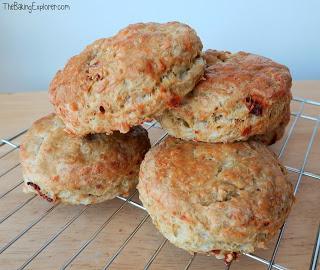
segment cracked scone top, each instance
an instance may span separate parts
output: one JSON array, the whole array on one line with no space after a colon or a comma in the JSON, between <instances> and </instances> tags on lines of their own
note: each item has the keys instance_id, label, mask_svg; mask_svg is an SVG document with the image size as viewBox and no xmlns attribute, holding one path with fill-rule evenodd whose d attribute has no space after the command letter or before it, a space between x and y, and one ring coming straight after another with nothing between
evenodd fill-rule
<instances>
[{"instance_id":1,"label":"cracked scone top","mask_svg":"<svg viewBox=\"0 0 320 270\"><path fill-rule=\"evenodd\" d=\"M126 135L115 131L113 135L100 134L90 135L80 138L65 132L63 122L53 113L36 121L28 131L20 148L20 152L24 183L24 191L36 193L47 200L56 202L60 201L73 204L87 204L98 203L113 198L118 195L127 195L137 184L140 164L149 148L150 144L146 130L139 126L133 128Z\"/></svg>"},{"instance_id":2,"label":"cracked scone top","mask_svg":"<svg viewBox=\"0 0 320 270\"><path fill-rule=\"evenodd\" d=\"M182 139L209 142L225 142L244 141L256 135L255 139L271 143L279 139L290 118L291 84L291 76L288 68L264 57L244 52L232 53L221 51L207 50L204 55L207 65L203 79L198 83L193 91L186 95L179 106L167 109L158 119L162 126L171 135Z\"/></svg>"},{"instance_id":3,"label":"cracked scone top","mask_svg":"<svg viewBox=\"0 0 320 270\"><path fill-rule=\"evenodd\" d=\"M294 198L292 186L288 179L286 170L279 162L274 154L263 144L254 141L225 144L215 144L180 140L170 136L163 142L149 151L141 165L138 188L141 200L159 231L173 244L190 252L197 252L215 255L231 255L235 252L253 252L256 247L265 247L265 243L279 230L289 213Z\"/></svg>"},{"instance_id":4,"label":"cracked scone top","mask_svg":"<svg viewBox=\"0 0 320 270\"><path fill-rule=\"evenodd\" d=\"M61 117L69 131L77 135L85 135L91 133L111 133L115 130L125 133L132 126L138 125L147 119L153 118L155 114L161 113L165 108L177 105L182 97L194 88L195 84L203 75L205 63L201 56L202 44L195 31L185 24L174 22L164 24L154 23L142 23L130 25L111 38L105 38L97 40L87 47L84 51L70 59L62 71L58 72L50 84L49 93L51 102L54 106L57 114Z\"/></svg>"}]
</instances>

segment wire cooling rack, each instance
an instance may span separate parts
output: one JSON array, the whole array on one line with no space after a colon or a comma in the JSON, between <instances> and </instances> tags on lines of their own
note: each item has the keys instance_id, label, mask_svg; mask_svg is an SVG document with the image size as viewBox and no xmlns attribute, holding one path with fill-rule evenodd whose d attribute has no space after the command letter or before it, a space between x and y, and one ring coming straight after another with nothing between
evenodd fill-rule
<instances>
[{"instance_id":1,"label":"wire cooling rack","mask_svg":"<svg viewBox=\"0 0 320 270\"><path fill-rule=\"evenodd\" d=\"M3 214L0 218L0 269L112 269L194 269L204 269L202 265L195 267L194 262L200 255L183 253L182 261L178 266L172 265L161 266L161 260L156 264L159 255L166 245L171 245L152 227L149 216L137 198L137 191L127 198L121 197L97 206L66 206L58 204L50 204L38 198L34 195L22 194L21 188L23 181L20 174L16 176L20 171L20 164L17 155L19 144L15 142L20 140L26 129L10 138L0 140L0 167L6 168L0 172L0 180L7 177L10 181L5 186L0 194L0 203ZM309 138L300 167L286 166L289 171L297 176L293 192L297 195L303 177L308 177L314 181L320 181L319 172L306 169L309 155L313 148L320 121L319 116L304 113L305 106L315 106L320 109L320 102L295 97L294 101L299 109L292 113L290 125L279 149L279 159L283 156L299 119L311 121L312 125L310 131ZM242 254L250 260L257 262L262 269L289 269L286 265L276 263L280 245L287 226L284 224L274 242L272 247L268 247L272 252L266 257L255 254ZM317 269L320 245L319 228L314 237L313 250L309 264L302 269ZM161 142L167 135L156 122L145 123L146 128L151 136L155 132L159 135L153 142L153 146ZM165 256L176 257L176 261L180 260L182 251L171 246ZM238 261L225 267L221 262L219 269L238 269ZM100 237L108 228L112 235L106 237ZM129 222L129 228L123 229L121 224ZM12 228L13 233L4 233L9 231L1 226ZM146 245L151 246L146 253L142 248ZM104 246L113 249L99 252ZM122 256L122 263L117 263L117 259ZM141 230L148 225L147 229L141 234ZM314 190L319 197L319 189ZM134 212L131 208L135 209L140 212ZM320 158L318 157L318 167L320 162ZM92 250L86 255L88 249ZM63 243L59 239L63 237ZM251 269L257 269L254 265ZM81 256L82 260L77 263ZM50 221L54 223L51 227ZM127 206L132 206L129 210Z\"/></svg>"}]
</instances>

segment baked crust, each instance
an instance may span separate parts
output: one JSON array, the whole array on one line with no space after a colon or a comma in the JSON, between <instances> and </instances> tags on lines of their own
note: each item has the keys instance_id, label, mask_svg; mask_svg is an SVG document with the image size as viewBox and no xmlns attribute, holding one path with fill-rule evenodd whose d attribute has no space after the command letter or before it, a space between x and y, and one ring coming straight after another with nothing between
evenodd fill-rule
<instances>
[{"instance_id":1,"label":"baked crust","mask_svg":"<svg viewBox=\"0 0 320 270\"><path fill-rule=\"evenodd\" d=\"M263 144L254 141L225 144L215 144L180 140L169 136L164 142L148 151L141 165L138 188L141 200L159 231L171 242L177 246L191 252L207 253L213 255L230 255L240 252L253 252L256 247L265 247L266 242L279 230L288 215L294 199L292 185L288 179L286 170L279 162L274 154Z\"/></svg>"},{"instance_id":2,"label":"baked crust","mask_svg":"<svg viewBox=\"0 0 320 270\"><path fill-rule=\"evenodd\" d=\"M208 142L230 142L247 140L251 137L257 135L264 135L276 129L286 123L290 115L291 87L291 76L288 68L264 57L244 52L232 54L228 52L209 50L204 53L207 64L204 77L197 85L194 90L184 97L180 106L166 110L158 119L162 126L169 134L178 138Z\"/></svg>"},{"instance_id":3,"label":"baked crust","mask_svg":"<svg viewBox=\"0 0 320 270\"><path fill-rule=\"evenodd\" d=\"M68 130L77 135L83 135L97 133L111 133L115 130L125 133L133 126L138 125L147 119L153 118L155 114L162 112L165 108L175 106L179 103L182 97L192 90L203 74L205 63L201 55L202 44L195 31L188 26L177 22L163 23L142 23L130 25L111 38L103 38L94 42L78 55L71 58L62 71L58 71L51 83L49 89L49 96L57 114L65 123Z\"/></svg>"},{"instance_id":4,"label":"baked crust","mask_svg":"<svg viewBox=\"0 0 320 270\"><path fill-rule=\"evenodd\" d=\"M271 145L273 144L282 138L285 132L286 127L288 124L290 120L290 108L288 105L288 111L286 112L284 112L282 121L279 122L278 126L274 129L266 131L266 133L253 136L248 139L253 140L266 144L267 145Z\"/></svg>"},{"instance_id":5,"label":"baked crust","mask_svg":"<svg viewBox=\"0 0 320 270\"><path fill-rule=\"evenodd\" d=\"M36 193L50 201L60 201L73 204L88 204L97 203L113 198L118 195L127 195L137 184L140 164L149 148L150 144L146 130L139 126L133 128L128 134L121 134L117 132L111 135L100 134L90 135L80 138L64 132L65 125L55 114L51 114L36 121L28 131L20 148L20 155L25 185L23 191Z\"/></svg>"}]
</instances>

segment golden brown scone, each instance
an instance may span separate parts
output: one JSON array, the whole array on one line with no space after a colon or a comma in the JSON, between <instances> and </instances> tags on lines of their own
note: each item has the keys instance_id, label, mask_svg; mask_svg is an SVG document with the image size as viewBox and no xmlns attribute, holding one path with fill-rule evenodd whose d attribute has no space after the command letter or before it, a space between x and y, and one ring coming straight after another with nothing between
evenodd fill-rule
<instances>
[{"instance_id":1,"label":"golden brown scone","mask_svg":"<svg viewBox=\"0 0 320 270\"><path fill-rule=\"evenodd\" d=\"M150 150L141 165L140 170L138 189L140 193L140 199L150 215L155 225L168 240L177 246L191 252L206 253L220 257L225 256L226 261L230 261L239 252L253 252L256 247L265 247L265 243L279 230L288 215L294 199L292 186L288 179L286 170L279 162L274 154L263 144L254 141L225 144L216 144L181 140L169 136L165 141Z\"/></svg>"},{"instance_id":2,"label":"golden brown scone","mask_svg":"<svg viewBox=\"0 0 320 270\"><path fill-rule=\"evenodd\" d=\"M185 96L180 106L166 110L158 119L162 126L171 135L181 139L211 142L230 142L246 140L251 136L262 135L274 130L285 123L290 115L291 87L291 76L288 68L261 56L243 52L232 54L228 52L208 50L204 54L207 64L204 79L200 81L192 92Z\"/></svg>"},{"instance_id":3,"label":"golden brown scone","mask_svg":"<svg viewBox=\"0 0 320 270\"><path fill-rule=\"evenodd\" d=\"M81 138L69 134L64 131L65 125L55 114L51 114L36 121L28 131L20 148L21 161L25 185L23 191L36 193L49 201L60 201L72 204L87 204L98 203L113 198L118 195L127 195L137 184L140 164L149 148L150 144L146 130L139 126L135 127L127 134L121 134L117 132L111 135L97 134Z\"/></svg>"},{"instance_id":4,"label":"golden brown scone","mask_svg":"<svg viewBox=\"0 0 320 270\"><path fill-rule=\"evenodd\" d=\"M177 22L163 23L142 23L130 25L111 38L106 38L97 40L78 55L71 58L62 71L58 72L51 83L49 90L50 99L58 115L65 123L68 130L77 135L83 135L95 133L111 133L115 130L125 133L133 126L137 125L159 113L168 107L176 106L182 97L194 88L195 84L203 75L205 63L201 55L202 44L195 31L188 26Z\"/></svg>"}]
</instances>

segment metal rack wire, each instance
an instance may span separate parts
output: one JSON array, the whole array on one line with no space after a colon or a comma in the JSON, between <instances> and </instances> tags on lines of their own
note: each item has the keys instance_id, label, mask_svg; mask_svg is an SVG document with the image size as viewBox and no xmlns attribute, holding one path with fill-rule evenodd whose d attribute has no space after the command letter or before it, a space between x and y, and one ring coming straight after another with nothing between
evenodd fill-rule
<instances>
[{"instance_id":1,"label":"metal rack wire","mask_svg":"<svg viewBox=\"0 0 320 270\"><path fill-rule=\"evenodd\" d=\"M284 154L285 150L299 118L307 119L313 121L314 125L308 145L304 155L303 162L300 168L285 166L288 170L298 175L293 192L297 193L303 176L308 176L316 181L320 181L320 175L309 171L305 170L307 163L320 123L320 116L314 117L303 113L304 106L307 104L320 107L320 102L310 100L297 97L293 99L300 104L299 112L292 112L293 120L279 153L279 158ZM130 197L126 198L119 196L117 197L122 203L90 236L69 259L64 262L60 269L67 269L70 265L96 238L101 232L124 207L129 204L139 209L146 210L143 206L133 200L133 197L137 194L137 190ZM77 212L60 228L35 252L17 269L24 269L42 252L53 242L74 222L91 206L85 206ZM271 256L270 258L263 258L253 254L243 254L251 259L265 265L267 270L274 269L284 270L287 267L275 263L275 259L279 250L279 246L286 228L286 224L284 224L280 231ZM13 238L2 246L0 246L0 255L46 217L60 204L55 204L42 213L40 216L35 219ZM106 261L102 269L108 269L140 229L149 219L149 215L146 213L138 224L116 251ZM8 155L19 148L19 145L12 142L27 131L24 130L10 138L5 139L1 139L0 147L7 145L11 149L0 156L0 161ZM320 249L320 229L318 229L315 239L312 257L310 263L309 269L316 270L317 266ZM0 225L26 206L28 204L35 199L36 195L32 195L20 204L19 204L7 214L0 218ZM164 239L145 263L144 269L148 269L157 257L160 252L166 244L168 240ZM22 185L23 181L21 180L16 184L0 195L0 200ZM185 270L189 269L192 265L197 254L193 254L189 259L184 267ZM19 162L0 174L0 179L14 169L19 166ZM156 122L146 123L148 130L156 128L158 124ZM160 143L167 135L163 134L153 145ZM232 265L227 265L226 269L232 268Z\"/></svg>"}]
</instances>

